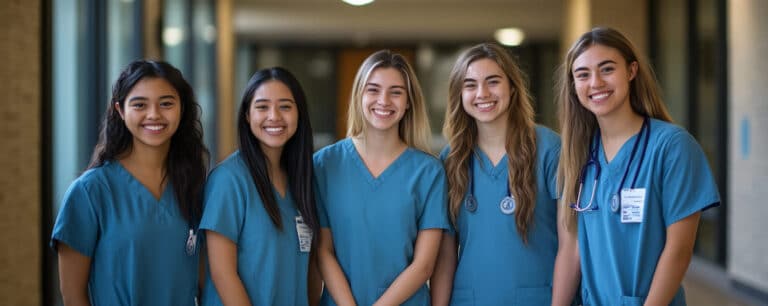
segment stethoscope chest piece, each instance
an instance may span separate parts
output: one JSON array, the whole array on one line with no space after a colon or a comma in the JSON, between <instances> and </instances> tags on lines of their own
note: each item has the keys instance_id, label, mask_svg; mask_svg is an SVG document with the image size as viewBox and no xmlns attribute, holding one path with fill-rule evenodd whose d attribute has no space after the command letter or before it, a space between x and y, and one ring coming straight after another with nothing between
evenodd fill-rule
<instances>
[{"instance_id":1,"label":"stethoscope chest piece","mask_svg":"<svg viewBox=\"0 0 768 306\"><path fill-rule=\"evenodd\" d=\"M516 207L514 198L510 196L505 196L500 202L500 209L503 214L509 215L515 212L515 207Z\"/></svg>"},{"instance_id":2,"label":"stethoscope chest piece","mask_svg":"<svg viewBox=\"0 0 768 306\"><path fill-rule=\"evenodd\" d=\"M477 209L477 202L475 198L472 194L468 194L465 200L464 204L466 209L470 212L475 212Z\"/></svg>"},{"instance_id":3,"label":"stethoscope chest piece","mask_svg":"<svg viewBox=\"0 0 768 306\"><path fill-rule=\"evenodd\" d=\"M189 256L193 256L195 253L197 241L197 235L192 228L191 230L190 228L185 248L186 254Z\"/></svg>"},{"instance_id":4,"label":"stethoscope chest piece","mask_svg":"<svg viewBox=\"0 0 768 306\"><path fill-rule=\"evenodd\" d=\"M619 211L620 205L620 200L618 195L616 194L614 194L611 198L611 206L610 204L611 211L615 213Z\"/></svg>"}]
</instances>

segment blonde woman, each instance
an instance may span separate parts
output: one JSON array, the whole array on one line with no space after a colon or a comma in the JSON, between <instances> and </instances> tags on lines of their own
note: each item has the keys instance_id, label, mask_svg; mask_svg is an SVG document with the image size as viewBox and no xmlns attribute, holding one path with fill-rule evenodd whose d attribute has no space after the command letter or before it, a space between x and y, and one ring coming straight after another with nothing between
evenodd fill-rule
<instances>
[{"instance_id":1,"label":"blonde woman","mask_svg":"<svg viewBox=\"0 0 768 306\"><path fill-rule=\"evenodd\" d=\"M350 100L347 138L318 151L314 156L317 191L318 214L321 226L318 251L319 267L326 284L320 305L429 305L431 300L425 283L432 273L443 229L449 226L445 207L446 191L445 174L440 161L428 153L429 127L422 92L412 68L401 55L385 50L374 53L365 60L356 75Z\"/></svg>"},{"instance_id":2,"label":"blonde woman","mask_svg":"<svg viewBox=\"0 0 768 306\"><path fill-rule=\"evenodd\" d=\"M434 305L548 305L551 301L553 268L558 245L555 176L561 141L556 133L534 123L534 113L524 76L517 64L502 46L486 43L477 45L463 52L458 58L450 75L449 96L444 133L450 145L442 151L449 184L450 215L455 229L445 232L435 274L431 281Z\"/></svg>"},{"instance_id":3,"label":"blonde woman","mask_svg":"<svg viewBox=\"0 0 768 306\"><path fill-rule=\"evenodd\" d=\"M553 305L564 305L576 290L580 279L584 305L686 305L681 283L691 258L701 211L719 205L719 196L706 157L697 142L683 129L673 124L661 99L651 68L622 33L610 28L596 28L581 36L567 53L560 76L558 98L563 147L558 172L558 182L563 188L561 211L571 211L562 215L561 225L571 233L562 239L577 243L567 243L559 251L555 275L555 292L563 295L556 296Z\"/></svg>"}]
</instances>

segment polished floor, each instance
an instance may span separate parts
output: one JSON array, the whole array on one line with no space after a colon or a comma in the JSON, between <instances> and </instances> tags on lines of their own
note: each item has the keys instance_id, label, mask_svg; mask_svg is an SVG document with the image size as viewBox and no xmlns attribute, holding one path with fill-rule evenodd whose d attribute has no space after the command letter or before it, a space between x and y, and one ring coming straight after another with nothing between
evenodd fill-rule
<instances>
[{"instance_id":1,"label":"polished floor","mask_svg":"<svg viewBox=\"0 0 768 306\"><path fill-rule=\"evenodd\" d=\"M694 259L690 266L683 283L686 295L687 304L690 306L768 306L768 300L760 300L755 297L734 289L725 273L702 262Z\"/></svg>"}]
</instances>

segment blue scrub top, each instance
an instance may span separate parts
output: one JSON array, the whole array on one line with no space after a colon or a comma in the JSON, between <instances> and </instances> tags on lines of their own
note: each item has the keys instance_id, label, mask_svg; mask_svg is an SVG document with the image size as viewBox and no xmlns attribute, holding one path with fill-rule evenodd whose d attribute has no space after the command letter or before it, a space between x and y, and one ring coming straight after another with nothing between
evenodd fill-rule
<instances>
[{"instance_id":1,"label":"blue scrub top","mask_svg":"<svg viewBox=\"0 0 768 306\"><path fill-rule=\"evenodd\" d=\"M349 283L357 305L372 305L413 260L414 248L418 232L425 229L447 229L449 225L446 202L446 181L444 169L437 158L409 147L376 178L371 175L355 148L351 139L347 138L320 150L314 156L318 203L318 213L321 226L331 230L337 259ZM426 284L402 305L425 306L431 304ZM321 297L321 305L336 305L326 290Z\"/></svg>"},{"instance_id":2,"label":"blue scrub top","mask_svg":"<svg viewBox=\"0 0 768 306\"><path fill-rule=\"evenodd\" d=\"M228 238L237 245L237 270L252 305L294 305L299 306L308 304L307 289L307 280L309 253L300 251L299 243L295 220L299 213L289 192L283 198L273 189L280 212L282 223L282 230L276 228L264 208L263 203L240 151L236 151L222 162L212 171L206 184L204 201L205 206L200 228L209 231L214 231ZM202 299L202 305L223 305L210 276L210 268L208 273Z\"/></svg>"},{"instance_id":3,"label":"blue scrub top","mask_svg":"<svg viewBox=\"0 0 768 306\"><path fill-rule=\"evenodd\" d=\"M167 185L159 201L117 161L109 161L102 166L88 170L72 183L65 195L62 206L53 229L51 244L55 249L57 243L63 243L80 253L91 258L91 264L88 285L91 305L195 305L198 276L198 251L192 257L186 254L185 247L189 232L189 223L181 215L171 185Z\"/></svg>"},{"instance_id":4,"label":"blue scrub top","mask_svg":"<svg viewBox=\"0 0 768 306\"><path fill-rule=\"evenodd\" d=\"M598 152L599 163L602 169L597 185L594 202L599 206L598 210L578 213L578 238L581 262L582 284L582 297L585 305L642 305L649 292L655 269L666 242L667 227L697 212L719 205L719 194L705 155L694 138L683 129L667 122L651 119L648 147L644 157L642 152L647 132L643 134L623 188L630 188L640 159L644 159L635 188L646 188L644 216L641 223L621 223L620 214L610 210L611 196L617 191L628 162L637 134L626 141L609 164L606 160L602 145ZM581 206L585 207L588 203L595 176L595 168L590 166L584 182ZM681 286L670 305L686 305L683 290Z\"/></svg>"},{"instance_id":5,"label":"blue scrub top","mask_svg":"<svg viewBox=\"0 0 768 306\"><path fill-rule=\"evenodd\" d=\"M558 135L546 127L536 126L536 201L534 209L533 224L529 227L528 244L524 244L516 228L515 214L507 215L501 212L499 203L508 193L508 158L506 154L495 167L484 153L478 147L471 156L474 160L474 168L471 174L477 206L474 212L469 212L463 204L457 216L459 254L450 306L473 305L551 305L552 278L558 245L557 234L557 197L555 181L560 149L560 139ZM448 153L448 147L440 155L444 160Z\"/></svg>"}]
</instances>

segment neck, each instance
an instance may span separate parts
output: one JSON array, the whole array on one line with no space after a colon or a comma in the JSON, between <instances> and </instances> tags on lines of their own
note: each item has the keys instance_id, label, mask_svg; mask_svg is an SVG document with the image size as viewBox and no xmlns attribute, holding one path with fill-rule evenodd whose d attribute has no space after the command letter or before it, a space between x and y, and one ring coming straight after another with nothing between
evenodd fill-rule
<instances>
[{"instance_id":1,"label":"neck","mask_svg":"<svg viewBox=\"0 0 768 306\"><path fill-rule=\"evenodd\" d=\"M597 118L598 124L600 128L601 138L604 143L617 141L622 142L637 133L642 125L644 117L632 111L631 111L619 116L615 116L607 118Z\"/></svg>"},{"instance_id":2,"label":"neck","mask_svg":"<svg viewBox=\"0 0 768 306\"><path fill-rule=\"evenodd\" d=\"M157 148L140 145L134 143L130 152L119 158L122 163L134 169L142 169L142 171L150 171L155 169L161 174L165 172L165 165L170 146L165 146Z\"/></svg>"},{"instance_id":3,"label":"neck","mask_svg":"<svg viewBox=\"0 0 768 306\"><path fill-rule=\"evenodd\" d=\"M397 155L405 149L406 145L397 134L390 134L363 132L363 134L352 138L352 140L360 153L366 160L373 159L380 159Z\"/></svg>"},{"instance_id":4,"label":"neck","mask_svg":"<svg viewBox=\"0 0 768 306\"><path fill-rule=\"evenodd\" d=\"M273 186L281 196L285 196L286 192L286 186L285 177L286 177L281 165L281 160L282 148L270 148L262 146L262 150L265 155L267 163L267 168L268 176Z\"/></svg>"},{"instance_id":5,"label":"neck","mask_svg":"<svg viewBox=\"0 0 768 306\"><path fill-rule=\"evenodd\" d=\"M274 183L274 179L278 177L274 176L279 174L282 170L281 165L281 159L282 149L274 148L270 148L262 146L262 151L266 157L268 174Z\"/></svg>"},{"instance_id":6,"label":"neck","mask_svg":"<svg viewBox=\"0 0 768 306\"><path fill-rule=\"evenodd\" d=\"M358 136L351 138L362 155L368 158L374 158L395 155L402 151L407 145L400 139L396 129L392 129L392 131L371 131L369 130Z\"/></svg>"},{"instance_id":7,"label":"neck","mask_svg":"<svg viewBox=\"0 0 768 306\"><path fill-rule=\"evenodd\" d=\"M488 123L477 123L478 134L477 140L478 146L489 158L495 165L506 153L506 140L508 124L506 120L496 120L496 122Z\"/></svg>"}]
</instances>

